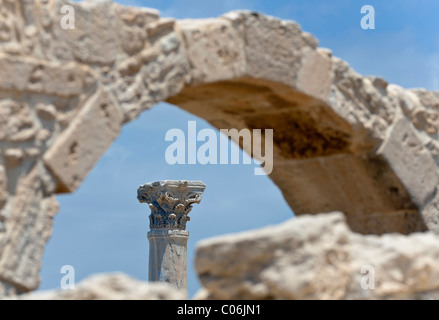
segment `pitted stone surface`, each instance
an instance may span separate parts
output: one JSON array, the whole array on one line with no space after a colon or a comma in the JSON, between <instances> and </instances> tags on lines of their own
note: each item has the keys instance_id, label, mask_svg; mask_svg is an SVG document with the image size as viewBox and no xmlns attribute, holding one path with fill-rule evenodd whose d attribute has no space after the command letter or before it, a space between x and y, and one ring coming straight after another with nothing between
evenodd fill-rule
<instances>
[{"instance_id":1,"label":"pitted stone surface","mask_svg":"<svg viewBox=\"0 0 439 320\"><path fill-rule=\"evenodd\" d=\"M223 299L230 300L253 299L291 299L296 300L313 299L335 300L372 299L437 299L439 295L439 270L437 263L439 256L439 236L432 233L415 233L408 236L397 234L387 234L382 236L354 234L348 227L342 213L337 212L310 216L301 216L278 225L232 235L222 236L205 240L198 244L195 264L203 289L196 295L196 299Z\"/></svg>"},{"instance_id":2,"label":"pitted stone surface","mask_svg":"<svg viewBox=\"0 0 439 320\"><path fill-rule=\"evenodd\" d=\"M76 285L75 289L65 290L60 290L42 291L18 296L17 299L22 300L180 300L185 299L185 293L174 288L166 284L160 283L153 284L140 281L122 273L112 273L108 274L96 274L85 279Z\"/></svg>"}]
</instances>

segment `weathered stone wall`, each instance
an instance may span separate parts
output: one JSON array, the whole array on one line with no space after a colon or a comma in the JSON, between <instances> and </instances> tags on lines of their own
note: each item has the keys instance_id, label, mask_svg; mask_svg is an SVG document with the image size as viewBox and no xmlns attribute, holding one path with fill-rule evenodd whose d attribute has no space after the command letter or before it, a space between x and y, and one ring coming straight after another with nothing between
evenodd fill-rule
<instances>
[{"instance_id":1,"label":"weathered stone wall","mask_svg":"<svg viewBox=\"0 0 439 320\"><path fill-rule=\"evenodd\" d=\"M345 62L332 56L330 50L319 48L316 39L293 22L280 20L251 12L233 12L216 19L177 21L161 18L156 10L126 7L107 1L72 3L62 0L0 0L0 295L33 290L38 287L40 262L44 246L51 233L53 217L57 210L55 194L75 191L99 158L119 134L122 125L160 101L173 103L205 119L218 128L274 129L274 170L270 177L281 189L287 201L296 214L327 212L337 210L344 212L351 229L363 233L410 232L428 230L437 231L439 165L439 94L422 90L405 90L382 79L357 75ZM75 30L62 29L60 9L65 3L75 8Z\"/></svg>"}]
</instances>

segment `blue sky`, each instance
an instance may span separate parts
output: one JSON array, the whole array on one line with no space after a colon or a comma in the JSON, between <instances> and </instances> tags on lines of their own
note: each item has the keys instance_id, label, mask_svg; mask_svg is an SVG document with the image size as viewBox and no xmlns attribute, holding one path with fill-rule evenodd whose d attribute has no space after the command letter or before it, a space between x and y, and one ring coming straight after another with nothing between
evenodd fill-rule
<instances>
[{"instance_id":1,"label":"blue sky","mask_svg":"<svg viewBox=\"0 0 439 320\"><path fill-rule=\"evenodd\" d=\"M164 139L167 130L177 127L187 132L187 121L196 119L198 130L212 127L204 121L173 106L162 103L144 112L138 119L124 126L121 135L105 154L75 193L58 197L61 208L55 219L54 233L46 248L41 273L43 290L59 287L61 277L60 268L67 264L74 266L77 282L94 273L120 271L142 280L147 280L148 245L146 235L149 228L147 205L137 203L136 192L138 185L156 180L171 179L203 180L207 186L201 205L195 205L188 226L190 237L188 245L188 287L190 297L200 288L193 267L196 241L212 236L252 229L281 222L293 216L291 209L287 206L279 190L268 177L253 175L253 165L168 165L164 157L166 148L171 144ZM347 61L358 72L364 75L377 75L404 87L424 87L431 90L439 90L439 0L390 0L386 1L322 0L272 1L252 0L224 1L180 0L159 0L147 1L133 0L129 1L115 1L123 4L156 8L160 10L162 15L181 19L215 17L234 9L246 9L258 11L285 19L296 20L304 30L312 33L320 40L320 46L332 49L335 55ZM376 30L363 30L360 26L360 9L365 4L374 5L376 15Z\"/></svg>"}]
</instances>

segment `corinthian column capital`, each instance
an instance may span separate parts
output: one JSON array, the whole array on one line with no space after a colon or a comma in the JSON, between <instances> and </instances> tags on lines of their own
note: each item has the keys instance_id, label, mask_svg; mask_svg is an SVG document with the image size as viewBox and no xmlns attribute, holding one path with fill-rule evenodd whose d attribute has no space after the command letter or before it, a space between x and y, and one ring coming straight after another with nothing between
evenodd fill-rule
<instances>
[{"instance_id":1,"label":"corinthian column capital","mask_svg":"<svg viewBox=\"0 0 439 320\"><path fill-rule=\"evenodd\" d=\"M148 203L151 210L150 219L150 226L151 230L158 229L167 229L186 230L186 222L191 219L187 216L191 210L194 203L200 203L204 190L206 186L203 182L199 181L164 180L151 183L147 183L139 187L137 191L137 199L142 203Z\"/></svg>"}]
</instances>

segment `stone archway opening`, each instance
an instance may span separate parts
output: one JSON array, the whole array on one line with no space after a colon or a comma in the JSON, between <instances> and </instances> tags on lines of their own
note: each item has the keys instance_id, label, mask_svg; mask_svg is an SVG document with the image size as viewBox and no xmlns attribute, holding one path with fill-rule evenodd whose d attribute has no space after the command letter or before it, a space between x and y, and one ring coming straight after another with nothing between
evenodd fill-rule
<instances>
[{"instance_id":1,"label":"stone archway opening","mask_svg":"<svg viewBox=\"0 0 439 320\"><path fill-rule=\"evenodd\" d=\"M60 212L55 218L53 236L46 247L41 276L43 280L43 290L57 287L62 276L59 272L60 266L68 263L76 268L77 283L91 272L112 272L118 270L143 280L147 280L148 242L145 235L149 229L148 215L150 210L136 201L136 189L139 184L160 179L199 179L207 182L207 190L201 205L191 215L191 221L187 223L190 234L188 245L188 282L189 296L193 296L199 288L198 279L193 266L196 244L201 240L211 236L259 228L269 224L277 224L293 216L279 190L267 176L254 176L253 167L242 163L235 165L168 165L164 157L167 144L164 139L167 130L173 128L185 130L188 121L197 121L198 129L211 128L203 119L194 116L176 106L162 103L143 113L139 118L124 126L120 136L109 148L75 193L59 196ZM82 263L86 256L91 257Z\"/></svg>"},{"instance_id":2,"label":"stone archway opening","mask_svg":"<svg viewBox=\"0 0 439 320\"><path fill-rule=\"evenodd\" d=\"M281 190L287 202L296 214L315 214L324 212L341 211L345 213L349 226L353 231L366 234L371 233L379 234L391 232L409 233L415 231L425 231L426 227L416 207L399 179L384 159L376 154L377 142L350 124L322 101L308 95L276 82L251 78L241 78L228 81L223 81L186 87L178 95L171 97L167 101L203 118L218 129L274 129L274 156L273 171L269 176ZM252 150L245 150L248 154L253 156ZM240 147L245 149L240 139Z\"/></svg>"}]
</instances>

